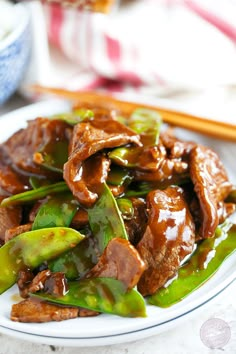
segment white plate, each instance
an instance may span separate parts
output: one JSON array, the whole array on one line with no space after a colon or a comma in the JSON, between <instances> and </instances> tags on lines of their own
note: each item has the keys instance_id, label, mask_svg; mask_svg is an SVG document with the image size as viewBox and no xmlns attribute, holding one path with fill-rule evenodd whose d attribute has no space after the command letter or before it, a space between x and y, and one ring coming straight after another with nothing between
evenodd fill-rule
<instances>
[{"instance_id":1,"label":"white plate","mask_svg":"<svg viewBox=\"0 0 236 354\"><path fill-rule=\"evenodd\" d=\"M209 304L218 295L233 282L236 277L236 259L235 254L226 260L220 269L209 281L185 299L177 304L167 309L163 309L147 305L147 318L125 318L109 315L102 315L92 318L78 318L57 323L53 322L40 324L36 324L19 323L11 321L9 317L12 305L16 300L17 289L16 285L0 296L0 332L35 342L49 344L69 346L91 346L112 344L131 341L147 337L164 331L179 324L188 317L192 316ZM18 129L25 126L28 119L33 119L38 116L53 114L62 112L68 110L69 106L66 102L56 100L52 101L46 101L29 106L5 115L0 120L0 141L2 142L10 135ZM188 132L188 133L178 129L179 134L187 139L194 139L214 148L220 155L229 173L231 180L236 184L236 166L234 162L234 156L236 144L228 143L211 139ZM177 108L169 101L161 101L162 105L171 108ZM160 106L160 101L157 102Z\"/></svg>"}]
</instances>

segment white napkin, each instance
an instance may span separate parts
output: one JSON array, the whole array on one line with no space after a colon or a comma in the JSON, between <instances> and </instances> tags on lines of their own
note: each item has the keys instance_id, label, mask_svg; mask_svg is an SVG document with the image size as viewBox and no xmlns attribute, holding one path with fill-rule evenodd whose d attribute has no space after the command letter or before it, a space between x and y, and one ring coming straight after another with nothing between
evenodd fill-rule
<instances>
[{"instance_id":1,"label":"white napkin","mask_svg":"<svg viewBox=\"0 0 236 354\"><path fill-rule=\"evenodd\" d=\"M28 73L26 82L73 89L102 89L110 91L129 91L147 94L164 95L177 91L186 90L207 89L212 87L231 86L236 84L236 1L228 0L158 0L136 0L123 3L115 11L108 15L81 12L74 9L62 7L57 4L41 5L37 0L27 4L31 9L34 34L34 43L31 69Z\"/></svg>"}]
</instances>

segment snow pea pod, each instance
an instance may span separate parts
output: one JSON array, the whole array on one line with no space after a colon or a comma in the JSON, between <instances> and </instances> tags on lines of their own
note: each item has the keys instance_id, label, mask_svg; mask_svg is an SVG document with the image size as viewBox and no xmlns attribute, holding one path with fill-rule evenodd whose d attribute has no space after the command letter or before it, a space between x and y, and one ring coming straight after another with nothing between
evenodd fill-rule
<instances>
[{"instance_id":1,"label":"snow pea pod","mask_svg":"<svg viewBox=\"0 0 236 354\"><path fill-rule=\"evenodd\" d=\"M131 200L126 198L120 198L116 200L121 213L124 220L131 220L134 215L134 210L133 205Z\"/></svg>"},{"instance_id":2,"label":"snow pea pod","mask_svg":"<svg viewBox=\"0 0 236 354\"><path fill-rule=\"evenodd\" d=\"M102 194L93 207L88 209L89 222L93 235L98 241L98 247L101 253L103 252L108 243L112 238L117 237L128 239L128 237L122 217L116 201L111 192L108 186L104 183L104 189Z\"/></svg>"},{"instance_id":3,"label":"snow pea pod","mask_svg":"<svg viewBox=\"0 0 236 354\"><path fill-rule=\"evenodd\" d=\"M128 126L137 133L140 134L141 141L144 147L150 147L158 144L160 132L161 124L161 118L158 113L147 109L138 108L140 109L135 110L131 116L128 121ZM124 166L129 168L133 168L139 165L139 161L142 156L143 152L143 147L119 147L109 152L109 158L115 163L119 165Z\"/></svg>"},{"instance_id":4,"label":"snow pea pod","mask_svg":"<svg viewBox=\"0 0 236 354\"><path fill-rule=\"evenodd\" d=\"M230 229L230 225L225 225L224 227L218 228L214 237L203 240L198 246L195 252L185 264L179 269L177 278L171 282L169 286L161 288L153 295L148 298L148 303L154 305L161 307L168 307L178 302L197 289L211 277L218 269L226 258L232 254L236 249L236 225L233 225Z\"/></svg>"},{"instance_id":5,"label":"snow pea pod","mask_svg":"<svg viewBox=\"0 0 236 354\"><path fill-rule=\"evenodd\" d=\"M78 203L76 201L73 196L69 191L64 193L60 193L49 198L46 202L42 204L38 211L33 223L32 230L51 227L57 227L61 226L68 227L70 224L75 214L79 207Z\"/></svg>"},{"instance_id":6,"label":"snow pea pod","mask_svg":"<svg viewBox=\"0 0 236 354\"><path fill-rule=\"evenodd\" d=\"M128 121L128 126L137 133L141 135L141 140L144 146L152 146L158 144L160 132L162 121L161 116L155 111L149 110L151 109L137 108L132 114Z\"/></svg>"},{"instance_id":7,"label":"snow pea pod","mask_svg":"<svg viewBox=\"0 0 236 354\"><path fill-rule=\"evenodd\" d=\"M62 120L66 122L71 125L75 125L83 121L84 120L88 120L94 117L94 113L91 110L83 108L77 108L70 112L64 113L55 115L50 118L53 119L57 119Z\"/></svg>"},{"instance_id":8,"label":"snow pea pod","mask_svg":"<svg viewBox=\"0 0 236 354\"><path fill-rule=\"evenodd\" d=\"M33 230L37 229L62 226L67 227L71 224L72 219L79 207L78 203L74 199L73 195L69 192L65 192L53 196L40 207L36 216L32 228ZM68 279L73 279L77 278L82 274L91 269L95 262L92 262L93 258L89 257L91 252L91 248L88 243L88 238L86 238L77 246L67 252L62 254L58 257L48 262L49 269L54 272L59 271L64 272Z\"/></svg>"},{"instance_id":9,"label":"snow pea pod","mask_svg":"<svg viewBox=\"0 0 236 354\"><path fill-rule=\"evenodd\" d=\"M108 173L107 183L111 185L117 186L121 186L125 185L126 186L130 184L133 179L132 175L131 175L130 171L122 167L115 165L113 165L110 170L109 175Z\"/></svg>"},{"instance_id":10,"label":"snow pea pod","mask_svg":"<svg viewBox=\"0 0 236 354\"><path fill-rule=\"evenodd\" d=\"M53 272L63 272L68 280L72 280L82 278L98 261L97 253L96 251L97 247L95 238L91 236L92 237L86 237L74 248L64 253L55 259L48 262L49 269Z\"/></svg>"},{"instance_id":11,"label":"snow pea pod","mask_svg":"<svg viewBox=\"0 0 236 354\"><path fill-rule=\"evenodd\" d=\"M45 262L58 256L62 253L76 246L84 237L84 236L74 229L61 227L56 227L54 228L48 228L26 232L19 235L12 239L0 248L0 266L1 270L0 275L0 294L13 285L16 281L19 271L27 267L33 269Z\"/></svg>"},{"instance_id":12,"label":"snow pea pod","mask_svg":"<svg viewBox=\"0 0 236 354\"><path fill-rule=\"evenodd\" d=\"M32 296L40 299L63 305L77 306L104 313L114 314L125 317L146 317L146 311L145 302L141 294L134 289L127 291L125 285L120 281L110 278L93 278L72 282L68 282L68 287L69 289L66 295L57 297L43 292L32 294Z\"/></svg>"},{"instance_id":13,"label":"snow pea pod","mask_svg":"<svg viewBox=\"0 0 236 354\"><path fill-rule=\"evenodd\" d=\"M129 186L129 187L124 193L124 197L144 197L150 192L153 190L158 189L165 190L168 186L173 185L184 185L190 182L190 178L188 174L182 174L180 175L176 175L171 178L160 181L153 182L151 181L144 181L132 182Z\"/></svg>"},{"instance_id":14,"label":"snow pea pod","mask_svg":"<svg viewBox=\"0 0 236 354\"><path fill-rule=\"evenodd\" d=\"M110 240L115 237L119 237L128 239L128 237L120 211L116 201L107 185L105 183L103 193L92 208L88 209L89 223L93 235L84 239L78 246L55 259L49 262L48 265L51 271L55 272L57 271L64 272L68 279L74 279L82 277L86 273L97 263L97 256L102 253ZM132 212L130 204L128 206L128 212ZM127 214L127 205L125 211Z\"/></svg>"},{"instance_id":15,"label":"snow pea pod","mask_svg":"<svg viewBox=\"0 0 236 354\"><path fill-rule=\"evenodd\" d=\"M33 189L37 189L44 186L47 186L53 183L54 182L52 182L46 178L42 178L34 176L31 176L29 179L30 184L32 188Z\"/></svg>"},{"instance_id":16,"label":"snow pea pod","mask_svg":"<svg viewBox=\"0 0 236 354\"><path fill-rule=\"evenodd\" d=\"M38 151L34 154L36 161L42 166L48 170L63 174L63 166L66 162L68 159L68 141L66 140L59 140L47 145L48 146L44 146Z\"/></svg>"},{"instance_id":17,"label":"snow pea pod","mask_svg":"<svg viewBox=\"0 0 236 354\"><path fill-rule=\"evenodd\" d=\"M63 181L54 184L46 185L48 186L43 186L33 190L28 191L13 195L9 197L3 199L0 205L1 206L3 207L8 206L20 204L31 202L36 200L41 199L51 194L67 191L69 190L67 184Z\"/></svg>"}]
</instances>

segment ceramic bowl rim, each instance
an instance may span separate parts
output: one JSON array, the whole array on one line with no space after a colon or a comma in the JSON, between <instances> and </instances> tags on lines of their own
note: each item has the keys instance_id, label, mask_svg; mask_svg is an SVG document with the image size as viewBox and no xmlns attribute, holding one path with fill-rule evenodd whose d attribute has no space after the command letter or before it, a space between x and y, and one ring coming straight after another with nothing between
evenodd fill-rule
<instances>
[{"instance_id":1,"label":"ceramic bowl rim","mask_svg":"<svg viewBox=\"0 0 236 354\"><path fill-rule=\"evenodd\" d=\"M3 40L0 41L0 56L2 51L3 51L9 46L16 41L21 35L28 25L30 21L30 14L28 8L23 4L17 4L13 6L17 14L16 18L20 19L19 23L13 29L10 34L6 36Z\"/></svg>"}]
</instances>

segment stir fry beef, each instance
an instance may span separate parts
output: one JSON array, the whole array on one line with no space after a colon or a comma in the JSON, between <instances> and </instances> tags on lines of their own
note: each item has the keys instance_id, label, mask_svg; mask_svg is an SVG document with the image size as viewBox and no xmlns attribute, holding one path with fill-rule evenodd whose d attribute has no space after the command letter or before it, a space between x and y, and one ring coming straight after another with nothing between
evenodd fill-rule
<instances>
[{"instance_id":1,"label":"stir fry beef","mask_svg":"<svg viewBox=\"0 0 236 354\"><path fill-rule=\"evenodd\" d=\"M224 167L217 154L209 148L199 145L190 152L190 175L194 185L194 189L198 198L200 206L201 226L198 233L200 238L204 238L213 237L215 230L219 223L218 209L221 208L221 202L224 201L232 189L232 184L229 182L227 174Z\"/></svg>"},{"instance_id":2,"label":"stir fry beef","mask_svg":"<svg viewBox=\"0 0 236 354\"><path fill-rule=\"evenodd\" d=\"M158 190L150 192L147 197L147 202L149 213L148 225L143 237L136 247L141 257L145 262L147 266L138 284L138 288L142 295L144 296L153 294L156 290L164 285L168 279L172 278L176 273L184 257L192 252L195 238L195 227L185 199L183 190L179 187L172 186L163 191Z\"/></svg>"},{"instance_id":3,"label":"stir fry beef","mask_svg":"<svg viewBox=\"0 0 236 354\"><path fill-rule=\"evenodd\" d=\"M20 225L7 229L5 233L5 242L7 242L13 238L21 234L22 233L30 231L32 228L32 223L28 223L26 224Z\"/></svg>"},{"instance_id":4,"label":"stir fry beef","mask_svg":"<svg viewBox=\"0 0 236 354\"><path fill-rule=\"evenodd\" d=\"M29 299L24 300L19 303L13 305L11 312L11 321L32 323L34 322L39 323L53 321L61 321L75 318L79 316L79 308L73 307L65 307L29 298Z\"/></svg>"},{"instance_id":5,"label":"stir fry beef","mask_svg":"<svg viewBox=\"0 0 236 354\"><path fill-rule=\"evenodd\" d=\"M21 222L22 216L22 208L19 206L11 206L13 207L0 208L0 245L5 243L6 241L5 235L8 229L14 228L19 226ZM4 197L0 197L0 202L3 198Z\"/></svg>"},{"instance_id":6,"label":"stir fry beef","mask_svg":"<svg viewBox=\"0 0 236 354\"><path fill-rule=\"evenodd\" d=\"M130 220L124 220L125 224L126 230L128 234L129 240L133 245L137 245L144 233L147 225L147 218L146 203L143 199L137 198L129 198L132 202L134 213Z\"/></svg>"},{"instance_id":7,"label":"stir fry beef","mask_svg":"<svg viewBox=\"0 0 236 354\"><path fill-rule=\"evenodd\" d=\"M234 213L236 209L236 205L232 203L219 202L218 205L218 211L217 209L219 220L219 224L222 224L226 219L227 218Z\"/></svg>"},{"instance_id":8,"label":"stir fry beef","mask_svg":"<svg viewBox=\"0 0 236 354\"><path fill-rule=\"evenodd\" d=\"M30 286L33 279L34 279L34 275L32 271L28 268L19 271L18 276L17 283L20 295L23 298L27 298L29 293L29 286Z\"/></svg>"},{"instance_id":9,"label":"stir fry beef","mask_svg":"<svg viewBox=\"0 0 236 354\"><path fill-rule=\"evenodd\" d=\"M27 269L20 271L18 277L17 283L21 296L25 298L29 297L29 293L35 293L38 291L43 291L51 294L55 296L64 296L68 289L67 285L67 281L65 277L65 274L61 272L57 272L53 273L48 269L41 271L35 276L31 270Z\"/></svg>"},{"instance_id":10,"label":"stir fry beef","mask_svg":"<svg viewBox=\"0 0 236 354\"><path fill-rule=\"evenodd\" d=\"M40 301L34 298L28 298L30 294L42 290L55 296L64 296L68 289L65 276L62 272L51 273L51 271L47 269L38 273L35 277L30 269L27 269L20 271L17 284L20 292L21 297L28 299L12 306L11 317L12 321L25 322L39 322L59 321L79 317L95 316L99 314L98 312L86 309L55 305L44 301Z\"/></svg>"},{"instance_id":11,"label":"stir fry beef","mask_svg":"<svg viewBox=\"0 0 236 354\"><path fill-rule=\"evenodd\" d=\"M147 148L146 154L143 154L140 159L140 163L138 167L134 172L134 176L135 180L140 181L146 181L155 182L173 179L173 183L178 178L179 180L184 179L189 175L189 157L191 150L197 145L192 142L187 142L177 139L173 134L167 131L161 134L160 139L158 146L151 147ZM150 157L152 154L152 158L156 159L156 164L151 161ZM149 150L149 159L148 156L148 148Z\"/></svg>"},{"instance_id":12,"label":"stir fry beef","mask_svg":"<svg viewBox=\"0 0 236 354\"><path fill-rule=\"evenodd\" d=\"M191 151L196 145L196 143L189 141L183 141L174 136L173 131L169 129L163 133L161 133L160 140L168 152L169 157L172 158L178 159L179 158L183 158L187 157L187 160Z\"/></svg>"},{"instance_id":13,"label":"stir fry beef","mask_svg":"<svg viewBox=\"0 0 236 354\"><path fill-rule=\"evenodd\" d=\"M93 155L86 160L84 162L81 166L80 171L80 176L75 178L73 186L76 186L73 193L82 204L85 205L87 204L87 201L95 200L100 193L102 189L103 184L106 180L108 175L110 164L110 160L103 155L104 154L97 154Z\"/></svg>"},{"instance_id":14,"label":"stir fry beef","mask_svg":"<svg viewBox=\"0 0 236 354\"><path fill-rule=\"evenodd\" d=\"M20 193L25 191L29 189L30 188L28 179L24 176L13 170L11 165L11 161L5 150L5 143L4 145L0 145L0 189L4 192L1 194L5 194L8 195Z\"/></svg>"},{"instance_id":15,"label":"stir fry beef","mask_svg":"<svg viewBox=\"0 0 236 354\"><path fill-rule=\"evenodd\" d=\"M57 273L52 273L51 276L46 278L44 285L44 290L45 292L55 296L64 296L67 292L68 291L67 280L64 273L60 272L55 272Z\"/></svg>"},{"instance_id":16,"label":"stir fry beef","mask_svg":"<svg viewBox=\"0 0 236 354\"><path fill-rule=\"evenodd\" d=\"M90 191L86 184L86 182L83 178L84 161L96 153L101 150L115 147L131 143L138 145L140 145L140 140L139 136L119 122L105 115L98 115L92 120L78 124L74 127L72 139L70 146L70 152L68 162L65 163L64 168L64 178L73 194L79 201L83 205L88 207L93 205L98 197L98 193L95 191Z\"/></svg>"},{"instance_id":17,"label":"stir fry beef","mask_svg":"<svg viewBox=\"0 0 236 354\"><path fill-rule=\"evenodd\" d=\"M39 272L32 280L28 288L28 292L34 293L38 291L44 290L45 286L45 282L50 278L52 274L50 270L49 269L45 269L45 270Z\"/></svg>"},{"instance_id":18,"label":"stir fry beef","mask_svg":"<svg viewBox=\"0 0 236 354\"><path fill-rule=\"evenodd\" d=\"M168 180L176 176L179 176L179 178L186 178L186 174L189 174L189 166L187 162L178 157L178 158L173 157L169 157L166 150L161 144L159 147L159 151L161 151L161 155L158 157L159 161L157 165L156 164L157 169L153 171L145 171L144 164L145 166L145 161L143 160L143 169L136 169L133 174L134 176L134 180L139 181L147 181L154 182Z\"/></svg>"},{"instance_id":19,"label":"stir fry beef","mask_svg":"<svg viewBox=\"0 0 236 354\"><path fill-rule=\"evenodd\" d=\"M28 175L32 174L46 176L54 176L52 172L42 167L43 157L39 158L40 151L43 149L50 150L56 142L62 140L69 141L72 128L66 122L58 120L52 120L45 118L37 118L37 119L29 121L27 128L19 130L14 134L5 142L4 147L6 153L9 157L14 169Z\"/></svg>"},{"instance_id":20,"label":"stir fry beef","mask_svg":"<svg viewBox=\"0 0 236 354\"><path fill-rule=\"evenodd\" d=\"M135 248L131 245L129 241L124 239L118 238L113 238L108 244L97 264L86 274L86 278L101 277L109 277L117 279L121 281L126 285L127 289L130 289L136 286L145 268L145 265L139 254Z\"/></svg>"},{"instance_id":21,"label":"stir fry beef","mask_svg":"<svg viewBox=\"0 0 236 354\"><path fill-rule=\"evenodd\" d=\"M28 289L30 293L34 293L38 291L42 290L45 292L55 296L64 296L68 290L67 281L67 280L64 273L60 272L57 272L53 273L49 270L47 269L40 272L35 276L30 285Z\"/></svg>"}]
</instances>

